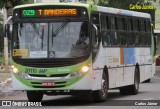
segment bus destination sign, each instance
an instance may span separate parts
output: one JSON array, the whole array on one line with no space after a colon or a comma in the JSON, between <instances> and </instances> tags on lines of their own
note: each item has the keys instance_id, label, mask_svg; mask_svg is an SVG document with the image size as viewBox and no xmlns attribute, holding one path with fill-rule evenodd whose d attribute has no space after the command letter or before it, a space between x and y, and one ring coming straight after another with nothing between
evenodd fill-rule
<instances>
[{"instance_id":1,"label":"bus destination sign","mask_svg":"<svg viewBox=\"0 0 160 109\"><path fill-rule=\"evenodd\" d=\"M21 11L22 18L23 17L46 17L61 16L76 16L78 12L77 13L77 9L73 8L67 9L69 8L65 9L25 9Z\"/></svg>"}]
</instances>

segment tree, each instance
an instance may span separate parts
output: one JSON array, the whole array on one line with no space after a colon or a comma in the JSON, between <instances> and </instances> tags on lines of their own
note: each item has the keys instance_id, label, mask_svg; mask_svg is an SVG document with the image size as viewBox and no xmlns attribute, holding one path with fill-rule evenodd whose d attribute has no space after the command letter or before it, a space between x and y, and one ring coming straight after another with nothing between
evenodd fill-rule
<instances>
[{"instance_id":1,"label":"tree","mask_svg":"<svg viewBox=\"0 0 160 109\"><path fill-rule=\"evenodd\" d=\"M8 7L12 7L22 4L29 3L33 3L33 0L0 0L0 8Z\"/></svg>"},{"instance_id":2,"label":"tree","mask_svg":"<svg viewBox=\"0 0 160 109\"><path fill-rule=\"evenodd\" d=\"M143 3L147 0L88 0L86 1L91 1L95 4L100 6L104 6L117 8L124 9L129 9L130 4L133 3L133 4L138 3Z\"/></svg>"},{"instance_id":3,"label":"tree","mask_svg":"<svg viewBox=\"0 0 160 109\"><path fill-rule=\"evenodd\" d=\"M129 7L131 3L135 4L136 3L140 3L140 4L145 2L145 0L122 0L124 1L120 0L108 0L108 6L122 9L129 9Z\"/></svg>"},{"instance_id":4,"label":"tree","mask_svg":"<svg viewBox=\"0 0 160 109\"><path fill-rule=\"evenodd\" d=\"M0 54L3 50L4 46L3 47L4 43L3 45L4 42L3 37L3 26L2 22L3 20L1 16L0 19Z\"/></svg>"}]
</instances>

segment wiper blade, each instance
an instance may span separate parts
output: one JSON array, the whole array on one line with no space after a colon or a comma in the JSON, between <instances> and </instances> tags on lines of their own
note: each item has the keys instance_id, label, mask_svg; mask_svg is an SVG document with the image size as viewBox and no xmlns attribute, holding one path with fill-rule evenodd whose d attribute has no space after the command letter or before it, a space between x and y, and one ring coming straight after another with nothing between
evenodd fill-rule
<instances>
[{"instance_id":1,"label":"wiper blade","mask_svg":"<svg viewBox=\"0 0 160 109\"><path fill-rule=\"evenodd\" d=\"M42 39L41 50L43 49L43 45L44 33L44 28L43 26L42 33Z\"/></svg>"},{"instance_id":2,"label":"wiper blade","mask_svg":"<svg viewBox=\"0 0 160 109\"><path fill-rule=\"evenodd\" d=\"M64 30L64 27L69 23L68 19L67 21L60 25L58 29L57 27L57 29L54 33L53 30L53 24L52 27L52 37L58 36L57 35L63 28Z\"/></svg>"},{"instance_id":3,"label":"wiper blade","mask_svg":"<svg viewBox=\"0 0 160 109\"><path fill-rule=\"evenodd\" d=\"M69 22L71 20L67 20L57 28L55 32L53 32L53 23L52 26L52 46L53 44L53 37L56 37L60 31L64 29L65 26L66 28L66 26Z\"/></svg>"},{"instance_id":4,"label":"wiper blade","mask_svg":"<svg viewBox=\"0 0 160 109\"><path fill-rule=\"evenodd\" d=\"M35 23L31 23L32 26L36 33L39 34L37 27L36 27Z\"/></svg>"}]
</instances>

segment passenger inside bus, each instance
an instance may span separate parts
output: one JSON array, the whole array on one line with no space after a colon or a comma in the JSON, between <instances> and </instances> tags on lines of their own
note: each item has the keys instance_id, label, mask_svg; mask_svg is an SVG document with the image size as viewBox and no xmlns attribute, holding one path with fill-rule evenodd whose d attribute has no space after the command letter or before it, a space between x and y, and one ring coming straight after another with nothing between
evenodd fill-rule
<instances>
[{"instance_id":1,"label":"passenger inside bus","mask_svg":"<svg viewBox=\"0 0 160 109\"><path fill-rule=\"evenodd\" d=\"M88 34L88 24L87 23L83 23L81 26L80 34L79 38L76 43L77 44L89 44L89 38L87 32Z\"/></svg>"},{"instance_id":2,"label":"passenger inside bus","mask_svg":"<svg viewBox=\"0 0 160 109\"><path fill-rule=\"evenodd\" d=\"M110 45L111 43L110 42L111 38L110 33L109 31L104 31L101 33L103 40L103 45L106 46Z\"/></svg>"}]
</instances>

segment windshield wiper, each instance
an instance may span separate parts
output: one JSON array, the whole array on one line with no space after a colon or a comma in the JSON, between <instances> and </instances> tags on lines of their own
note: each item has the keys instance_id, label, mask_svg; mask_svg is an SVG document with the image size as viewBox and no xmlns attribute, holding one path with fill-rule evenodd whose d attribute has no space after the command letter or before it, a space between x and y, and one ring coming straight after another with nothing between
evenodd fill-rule
<instances>
[{"instance_id":1,"label":"windshield wiper","mask_svg":"<svg viewBox=\"0 0 160 109\"><path fill-rule=\"evenodd\" d=\"M64 29L64 27L70 22L68 20L62 24L57 28L55 32L53 32L53 23L52 26L52 37L56 37L59 32L63 29Z\"/></svg>"},{"instance_id":2,"label":"windshield wiper","mask_svg":"<svg viewBox=\"0 0 160 109\"><path fill-rule=\"evenodd\" d=\"M53 37L56 37L59 33L59 32L65 28L69 22L71 20L67 20L59 26L56 30L57 31L53 32L53 23L52 26L52 46L53 44Z\"/></svg>"},{"instance_id":3,"label":"windshield wiper","mask_svg":"<svg viewBox=\"0 0 160 109\"><path fill-rule=\"evenodd\" d=\"M31 24L33 28L37 34L39 33L37 28L35 24L36 23L31 23Z\"/></svg>"},{"instance_id":4,"label":"windshield wiper","mask_svg":"<svg viewBox=\"0 0 160 109\"><path fill-rule=\"evenodd\" d=\"M42 39L41 50L43 50L43 44L44 32L44 28L43 26L42 33Z\"/></svg>"}]
</instances>

